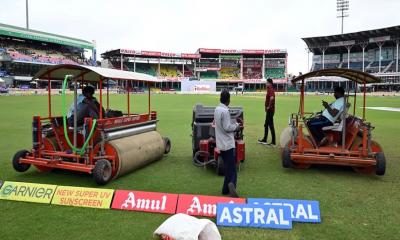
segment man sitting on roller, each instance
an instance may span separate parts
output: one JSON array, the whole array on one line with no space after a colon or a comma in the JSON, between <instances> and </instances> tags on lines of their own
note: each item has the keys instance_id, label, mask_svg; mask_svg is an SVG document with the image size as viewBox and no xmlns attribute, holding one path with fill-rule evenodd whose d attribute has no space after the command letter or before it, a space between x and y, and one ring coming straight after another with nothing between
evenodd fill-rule
<instances>
[{"instance_id":1,"label":"man sitting on roller","mask_svg":"<svg viewBox=\"0 0 400 240\"><path fill-rule=\"evenodd\" d=\"M321 114L308 120L307 125L311 133L314 137L318 145L320 146L325 144L324 138L324 134L322 128L328 126L332 126L339 117L341 113L344 109L344 89L341 87L335 87L334 92L334 97L337 99L333 103L329 104L325 101L322 101L322 105L324 106L325 110L323 110Z\"/></svg>"},{"instance_id":2,"label":"man sitting on roller","mask_svg":"<svg viewBox=\"0 0 400 240\"><path fill-rule=\"evenodd\" d=\"M99 118L99 113L100 105L94 96L95 91L94 87L90 86L85 86L82 91L82 95L79 96L77 100L77 111L76 109L77 117L77 124L78 126L82 126L85 118L90 117L95 119ZM67 114L68 120L67 119L69 127L74 125L74 104L72 104L69 109L68 116ZM105 113L104 107L102 110L104 115Z\"/></svg>"}]
</instances>

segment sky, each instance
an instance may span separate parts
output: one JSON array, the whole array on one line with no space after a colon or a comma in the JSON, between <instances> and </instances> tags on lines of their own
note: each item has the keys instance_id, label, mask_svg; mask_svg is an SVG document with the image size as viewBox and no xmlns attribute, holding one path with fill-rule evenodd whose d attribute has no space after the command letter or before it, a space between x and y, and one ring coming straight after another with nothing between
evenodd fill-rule
<instances>
[{"instance_id":1,"label":"sky","mask_svg":"<svg viewBox=\"0 0 400 240\"><path fill-rule=\"evenodd\" d=\"M300 72L307 72L307 57L306 46L301 38L327 35L340 34L341 30L341 23L337 17L336 6L336 0L305 0L301 1L287 0L127 0L29 0L29 27L33 29L91 41L96 39L98 55L108 50L122 48L130 49L182 53L193 53L199 48L248 49L288 49L288 72L296 75ZM400 0L383 0L379 1L365 0L350 0L350 6L349 17L345 19L344 28L345 33L400 25ZM25 0L0 0L0 23L25 27Z\"/></svg>"}]
</instances>

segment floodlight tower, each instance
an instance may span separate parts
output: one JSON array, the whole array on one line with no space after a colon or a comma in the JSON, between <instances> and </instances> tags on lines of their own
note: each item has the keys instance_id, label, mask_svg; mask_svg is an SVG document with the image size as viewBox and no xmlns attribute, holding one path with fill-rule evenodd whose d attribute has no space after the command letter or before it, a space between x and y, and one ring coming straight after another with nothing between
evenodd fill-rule
<instances>
[{"instance_id":1,"label":"floodlight tower","mask_svg":"<svg viewBox=\"0 0 400 240\"><path fill-rule=\"evenodd\" d=\"M28 0L26 0L26 28L29 29L29 13Z\"/></svg>"},{"instance_id":2,"label":"floodlight tower","mask_svg":"<svg viewBox=\"0 0 400 240\"><path fill-rule=\"evenodd\" d=\"M344 19L345 17L349 17L349 12L348 14L349 8L349 0L337 0L337 11L338 13L337 18L341 18L342 19L341 30L341 34L343 34L343 27Z\"/></svg>"}]
</instances>

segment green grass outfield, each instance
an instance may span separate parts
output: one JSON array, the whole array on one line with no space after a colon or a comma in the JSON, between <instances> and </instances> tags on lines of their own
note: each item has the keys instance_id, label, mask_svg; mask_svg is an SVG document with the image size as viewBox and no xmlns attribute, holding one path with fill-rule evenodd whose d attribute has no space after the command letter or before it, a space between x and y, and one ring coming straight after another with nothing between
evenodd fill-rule
<instances>
[{"instance_id":1,"label":"green grass outfield","mask_svg":"<svg viewBox=\"0 0 400 240\"><path fill-rule=\"evenodd\" d=\"M238 191L242 197L304 199L320 201L322 224L295 223L290 231L247 228L219 228L223 239L400 239L400 112L392 112L373 110L367 110L367 120L372 122L376 128L373 132L373 137L383 146L387 161L386 175L382 177L356 174L350 168L330 167L313 167L308 170L282 169L278 148L273 149L257 144L256 139L262 136L264 116L262 96L232 96L232 105L244 106L245 124L246 162L239 173L238 184ZM0 201L0 239L152 239L152 232L169 216L161 214L105 210L18 202ZM162 135L170 137L172 144L172 149L169 155L160 161L109 183L105 188L211 195L219 196L223 179L210 170L195 167L191 160L191 115L193 104L200 103L211 105L217 105L220 98L216 95L154 95L152 99L154 108L158 113L159 123L158 128ZM47 173L40 173L33 167L24 173L17 173L12 168L11 159L16 151L24 148L29 149L31 145L31 120L33 115L47 114L47 100L45 96L0 96L0 180L6 180L76 186L97 187L90 175L58 171ZM298 96L278 96L275 119L278 140L281 130L287 125L289 114L297 111L299 100ZM368 106L385 107L400 107L400 97L368 97ZM306 99L306 111L316 111L320 109L322 97L309 95ZM147 107L145 95L134 95L132 101L135 105L133 111L143 111ZM123 95L112 95L110 106L114 109L122 109L127 102ZM53 99L53 111L60 113L61 97L56 95ZM332 102L333 95L323 97Z\"/></svg>"}]
</instances>

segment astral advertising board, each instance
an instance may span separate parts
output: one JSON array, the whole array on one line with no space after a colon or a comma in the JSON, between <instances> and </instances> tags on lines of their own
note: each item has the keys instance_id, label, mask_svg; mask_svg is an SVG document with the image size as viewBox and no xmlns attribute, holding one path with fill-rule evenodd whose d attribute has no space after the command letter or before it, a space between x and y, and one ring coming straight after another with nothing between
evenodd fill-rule
<instances>
[{"instance_id":1,"label":"astral advertising board","mask_svg":"<svg viewBox=\"0 0 400 240\"><path fill-rule=\"evenodd\" d=\"M217 204L217 220L216 222L218 226L242 227L263 228L290 229L292 228L292 221L290 212L290 208L287 206L259 205L249 204Z\"/></svg>"},{"instance_id":2,"label":"astral advertising board","mask_svg":"<svg viewBox=\"0 0 400 240\"><path fill-rule=\"evenodd\" d=\"M114 209L134 211L150 212L159 213L171 214L175 214L177 201L178 199L178 194L173 194L154 192L131 191L127 190L116 190L112 204L111 208Z\"/></svg>"},{"instance_id":3,"label":"astral advertising board","mask_svg":"<svg viewBox=\"0 0 400 240\"><path fill-rule=\"evenodd\" d=\"M270 206L286 206L290 208L291 216L292 220L296 222L305 222L320 223L321 221L319 205L319 201L301 200L275 199L252 198L248 198L247 201L248 204L253 204L257 205L258 204Z\"/></svg>"},{"instance_id":4,"label":"astral advertising board","mask_svg":"<svg viewBox=\"0 0 400 240\"><path fill-rule=\"evenodd\" d=\"M214 196L196 195L180 194L179 196L177 209L176 213L182 213L195 216L215 217L217 212L217 203L246 203L246 199L242 198L217 197Z\"/></svg>"},{"instance_id":5,"label":"astral advertising board","mask_svg":"<svg viewBox=\"0 0 400 240\"><path fill-rule=\"evenodd\" d=\"M5 181L0 190L0 199L18 201L30 202L41 203L50 203L51 201L57 186L55 185L40 184L32 183L19 182Z\"/></svg>"},{"instance_id":6,"label":"astral advertising board","mask_svg":"<svg viewBox=\"0 0 400 240\"><path fill-rule=\"evenodd\" d=\"M112 199L114 190L110 189L85 188L85 187L58 186L52 201L52 204L68 206L84 207L93 208L109 209Z\"/></svg>"}]
</instances>

